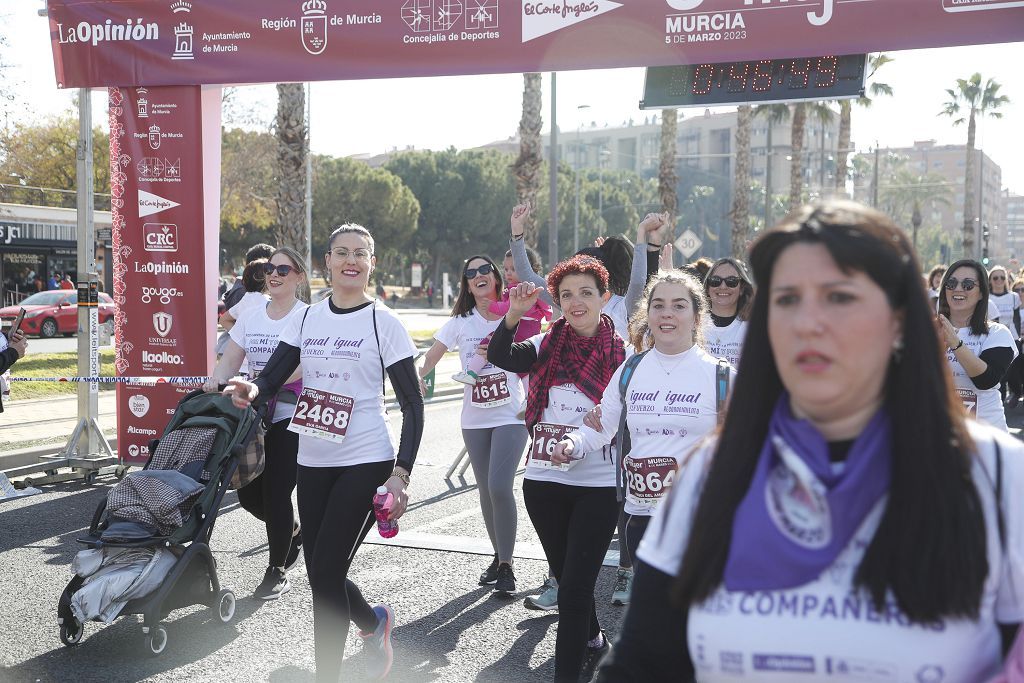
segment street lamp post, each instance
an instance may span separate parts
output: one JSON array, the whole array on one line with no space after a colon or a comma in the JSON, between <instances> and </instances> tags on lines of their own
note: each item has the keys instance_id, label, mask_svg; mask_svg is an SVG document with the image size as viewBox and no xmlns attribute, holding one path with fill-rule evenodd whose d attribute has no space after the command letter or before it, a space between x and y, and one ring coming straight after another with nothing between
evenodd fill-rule
<instances>
[{"instance_id":1,"label":"street lamp post","mask_svg":"<svg viewBox=\"0 0 1024 683\"><path fill-rule=\"evenodd\" d=\"M573 253L579 252L579 224L580 202L581 183L580 176L580 168L581 132L582 120L578 115L578 119L575 154L574 156L575 162L575 177L576 175L574 222L573 245ZM588 109L590 105L582 104L577 106L578 114L581 114L583 110Z\"/></svg>"}]
</instances>

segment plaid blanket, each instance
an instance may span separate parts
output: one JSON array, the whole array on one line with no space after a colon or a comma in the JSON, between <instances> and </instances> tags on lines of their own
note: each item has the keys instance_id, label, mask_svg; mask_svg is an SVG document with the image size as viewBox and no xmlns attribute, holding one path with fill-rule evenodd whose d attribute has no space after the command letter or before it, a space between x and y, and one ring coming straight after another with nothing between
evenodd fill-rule
<instances>
[{"instance_id":1,"label":"plaid blanket","mask_svg":"<svg viewBox=\"0 0 1024 683\"><path fill-rule=\"evenodd\" d=\"M212 427L185 427L173 431L161 439L153 455L149 468L153 470L178 470L190 475L196 474L210 453L218 430ZM200 476L194 477L206 483L212 477L206 470L202 470ZM188 466L198 461L199 465Z\"/></svg>"},{"instance_id":2,"label":"plaid blanket","mask_svg":"<svg viewBox=\"0 0 1024 683\"><path fill-rule=\"evenodd\" d=\"M145 470L131 473L108 493L107 513L111 521L125 521L148 525L157 529L159 535L167 535L182 525L195 501L204 488L199 482L175 470Z\"/></svg>"}]
</instances>

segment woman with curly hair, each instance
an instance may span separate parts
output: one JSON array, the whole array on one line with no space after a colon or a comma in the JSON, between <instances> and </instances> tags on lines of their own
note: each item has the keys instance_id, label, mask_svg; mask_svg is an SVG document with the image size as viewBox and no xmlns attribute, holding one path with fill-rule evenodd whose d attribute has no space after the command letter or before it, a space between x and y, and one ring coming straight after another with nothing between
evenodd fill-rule
<instances>
[{"instance_id":1,"label":"woman with curly hair","mask_svg":"<svg viewBox=\"0 0 1024 683\"><path fill-rule=\"evenodd\" d=\"M615 481L617 467L607 447L588 453L579 450L568 457L553 452L565 434L580 426L584 415L601 400L604 390L625 357L625 346L609 317L600 311L608 296L608 272L595 257L576 256L555 266L547 278L549 293L563 311L563 317L551 325L548 331L516 344L512 341L519 321L538 299L540 291L532 282L524 282L510 290L510 310L495 331L487 351L488 361L510 372L530 374L525 421L533 436L523 487L524 502L558 584L559 623L555 656L555 680L577 682L583 674L586 681L601 657L610 649L598 622L593 590L618 517Z\"/></svg>"}]
</instances>

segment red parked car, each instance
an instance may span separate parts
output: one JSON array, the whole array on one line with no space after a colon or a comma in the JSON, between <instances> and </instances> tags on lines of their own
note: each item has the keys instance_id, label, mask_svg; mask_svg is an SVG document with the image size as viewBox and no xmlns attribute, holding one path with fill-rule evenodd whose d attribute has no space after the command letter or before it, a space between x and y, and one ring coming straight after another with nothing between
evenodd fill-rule
<instances>
[{"instance_id":1,"label":"red parked car","mask_svg":"<svg viewBox=\"0 0 1024 683\"><path fill-rule=\"evenodd\" d=\"M60 333L69 336L76 333L78 325L77 292L73 290L52 290L36 293L26 298L19 305L0 308L0 320L5 327L13 323L18 313L19 308L25 308L26 314L21 329L27 334L48 338L53 337ZM115 311L115 304L109 295L99 292L98 321L102 324L113 318Z\"/></svg>"}]
</instances>

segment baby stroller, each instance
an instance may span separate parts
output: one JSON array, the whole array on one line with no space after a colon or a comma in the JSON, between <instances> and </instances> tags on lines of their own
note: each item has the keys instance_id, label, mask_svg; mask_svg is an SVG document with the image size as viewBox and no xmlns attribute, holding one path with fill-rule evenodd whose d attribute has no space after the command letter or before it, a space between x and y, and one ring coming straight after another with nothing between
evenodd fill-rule
<instances>
[{"instance_id":1,"label":"baby stroller","mask_svg":"<svg viewBox=\"0 0 1024 683\"><path fill-rule=\"evenodd\" d=\"M168 633L160 622L174 609L199 604L210 606L224 624L234 617L236 600L232 589L221 588L209 543L220 505L247 445L256 435L261 416L251 408L237 409L227 396L195 391L182 398L160 440L150 441L150 457L142 471L133 472L115 486L96 509L86 538L77 539L88 548L75 556L75 574L61 595L58 606L59 637L66 646L74 646L82 640L85 620L109 622L124 615L142 615L146 651L155 656L165 651Z\"/></svg>"}]
</instances>

